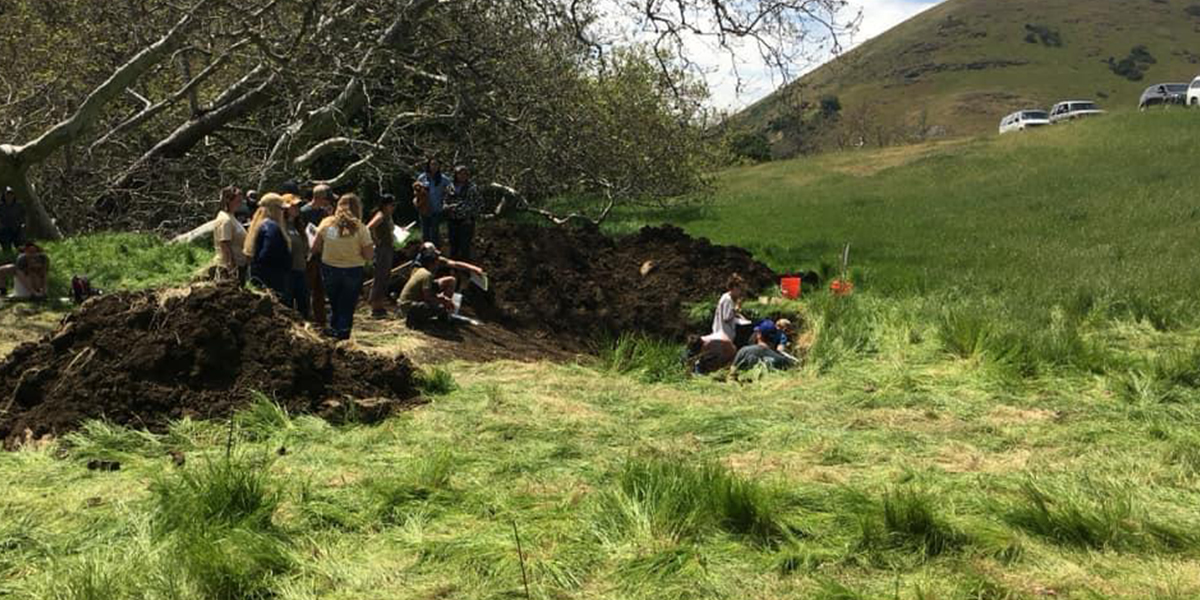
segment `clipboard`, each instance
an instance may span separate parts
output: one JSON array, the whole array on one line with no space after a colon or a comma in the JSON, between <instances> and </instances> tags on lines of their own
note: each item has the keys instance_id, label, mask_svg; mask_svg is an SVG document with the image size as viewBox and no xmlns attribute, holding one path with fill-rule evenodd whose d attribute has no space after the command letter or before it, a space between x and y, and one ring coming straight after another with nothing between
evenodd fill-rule
<instances>
[{"instance_id":1,"label":"clipboard","mask_svg":"<svg viewBox=\"0 0 1200 600\"><path fill-rule=\"evenodd\" d=\"M393 235L394 247L398 249L402 248L407 242L412 234L412 230L416 227L416 222L414 221L404 228L396 224L393 229Z\"/></svg>"}]
</instances>

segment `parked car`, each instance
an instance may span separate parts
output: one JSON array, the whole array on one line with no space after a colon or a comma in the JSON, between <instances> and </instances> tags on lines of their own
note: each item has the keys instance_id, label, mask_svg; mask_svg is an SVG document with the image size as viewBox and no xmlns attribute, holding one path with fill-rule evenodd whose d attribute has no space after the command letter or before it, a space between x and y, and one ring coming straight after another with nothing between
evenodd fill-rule
<instances>
[{"instance_id":1,"label":"parked car","mask_svg":"<svg viewBox=\"0 0 1200 600\"><path fill-rule=\"evenodd\" d=\"M1075 100L1077 101L1067 101L1061 102L1055 105L1050 112L1050 122L1053 124L1085 117L1104 114L1105 111L1102 110L1092 101Z\"/></svg>"},{"instance_id":2,"label":"parked car","mask_svg":"<svg viewBox=\"0 0 1200 600\"><path fill-rule=\"evenodd\" d=\"M1187 93L1187 104L1192 107L1200 107L1200 77L1196 77L1192 82Z\"/></svg>"},{"instance_id":3,"label":"parked car","mask_svg":"<svg viewBox=\"0 0 1200 600\"><path fill-rule=\"evenodd\" d=\"M1049 115L1045 110L1022 110L1011 114L1007 116L1000 122L999 133L1003 134L1015 131L1023 131L1030 128L1045 126L1050 124Z\"/></svg>"},{"instance_id":4,"label":"parked car","mask_svg":"<svg viewBox=\"0 0 1200 600\"><path fill-rule=\"evenodd\" d=\"M1139 102L1139 109L1143 110L1155 106L1186 105L1189 91L1189 85L1185 83L1164 83L1151 86L1144 91Z\"/></svg>"}]
</instances>

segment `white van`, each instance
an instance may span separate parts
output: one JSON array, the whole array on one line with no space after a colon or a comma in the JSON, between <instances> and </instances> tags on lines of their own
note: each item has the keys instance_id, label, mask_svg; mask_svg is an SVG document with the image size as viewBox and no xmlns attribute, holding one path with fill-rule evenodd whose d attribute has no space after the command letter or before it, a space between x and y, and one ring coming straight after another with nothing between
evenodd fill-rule
<instances>
[{"instance_id":1,"label":"white van","mask_svg":"<svg viewBox=\"0 0 1200 600\"><path fill-rule=\"evenodd\" d=\"M1200 77L1196 77L1191 83L1187 93L1187 106L1192 107L1200 107Z\"/></svg>"},{"instance_id":2,"label":"white van","mask_svg":"<svg viewBox=\"0 0 1200 600\"><path fill-rule=\"evenodd\" d=\"M999 133L1003 134L1015 131L1023 131L1029 128L1045 126L1050 124L1049 115L1045 110L1023 110L1011 114L1007 116L1000 122Z\"/></svg>"},{"instance_id":3,"label":"white van","mask_svg":"<svg viewBox=\"0 0 1200 600\"><path fill-rule=\"evenodd\" d=\"M1090 116L1101 115L1105 112L1098 107L1093 101L1078 100L1074 101L1067 101L1061 102L1055 105L1050 112L1050 122L1056 124L1061 122L1068 121Z\"/></svg>"}]
</instances>

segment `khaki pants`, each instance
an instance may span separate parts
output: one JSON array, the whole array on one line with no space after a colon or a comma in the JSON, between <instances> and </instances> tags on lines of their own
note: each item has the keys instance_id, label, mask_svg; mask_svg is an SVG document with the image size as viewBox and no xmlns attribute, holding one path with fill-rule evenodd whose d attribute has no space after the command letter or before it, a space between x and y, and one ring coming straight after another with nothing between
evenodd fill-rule
<instances>
[{"instance_id":1,"label":"khaki pants","mask_svg":"<svg viewBox=\"0 0 1200 600\"><path fill-rule=\"evenodd\" d=\"M325 291L321 274L321 263L319 257L308 260L305 273L311 300L311 320L317 327L325 327L327 320Z\"/></svg>"}]
</instances>

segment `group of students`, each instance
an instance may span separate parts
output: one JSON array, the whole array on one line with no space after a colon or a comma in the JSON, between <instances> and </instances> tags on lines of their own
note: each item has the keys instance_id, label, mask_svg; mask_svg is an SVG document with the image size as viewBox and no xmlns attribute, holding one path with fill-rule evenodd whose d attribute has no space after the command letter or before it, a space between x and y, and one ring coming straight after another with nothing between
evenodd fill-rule
<instances>
[{"instance_id":1,"label":"group of students","mask_svg":"<svg viewBox=\"0 0 1200 600\"><path fill-rule=\"evenodd\" d=\"M316 185L306 203L297 184L288 183L277 193L268 193L259 198L230 185L221 191L221 206L213 227L218 279L232 280L270 291L282 302L322 328L324 334L339 340L349 339L355 310L368 275L366 267L373 263L373 280L369 300L374 318L388 317L390 279L395 265L395 196L386 193L379 198L377 210L368 222L363 222L363 203L356 194L335 195L328 185ZM478 267L454 259L469 256L475 220L482 203L465 167L456 168L454 180L442 175L436 159L430 159L414 184L414 206L420 215L425 239L408 284L400 294L400 307L410 325L451 314L457 280L453 277L434 278L432 274L447 268L483 275ZM444 217L450 225L451 259L443 259L438 251L439 225ZM247 226L237 219L249 199L256 205Z\"/></svg>"},{"instance_id":2,"label":"group of students","mask_svg":"<svg viewBox=\"0 0 1200 600\"><path fill-rule=\"evenodd\" d=\"M705 375L728 367L734 372L747 370L762 365L769 369L787 370L797 365L799 361L789 353L790 345L794 342L795 332L790 321L783 319L778 321L764 320L754 326L749 341L739 348L738 326L752 324L741 313L741 304L745 291L745 281L735 273L727 280L726 291L720 298L714 314L711 334L696 338L689 347L689 357L694 373Z\"/></svg>"}]
</instances>

